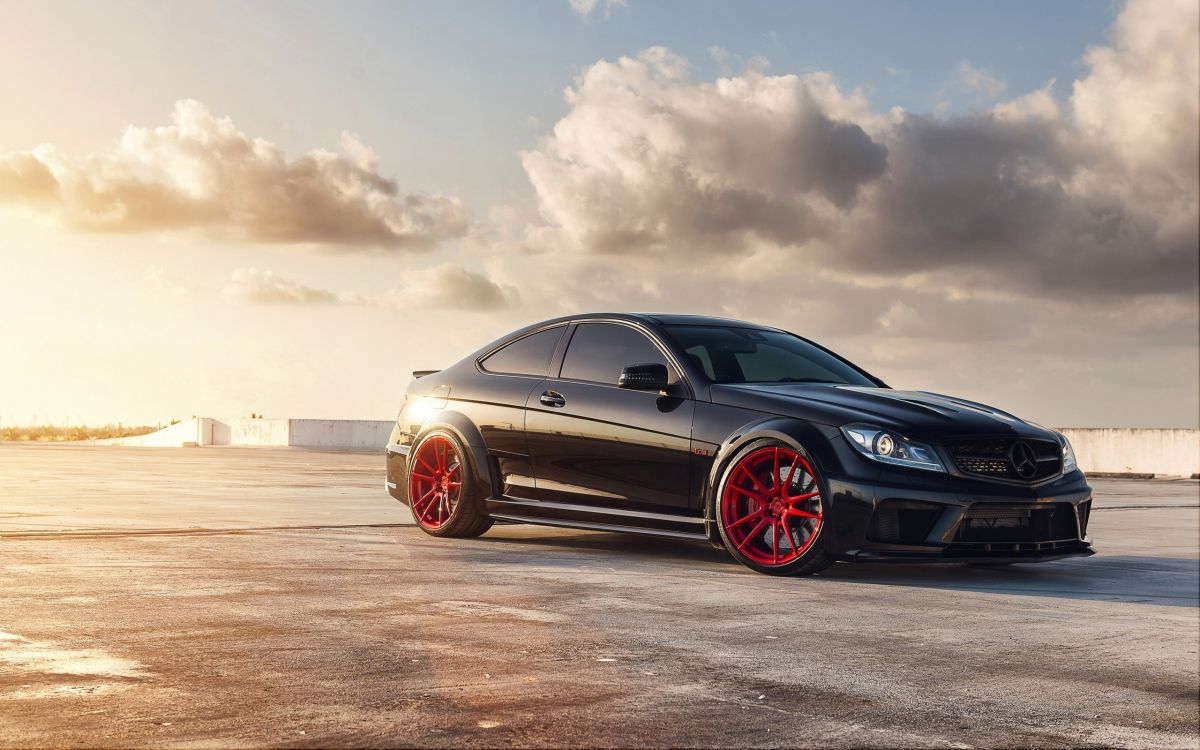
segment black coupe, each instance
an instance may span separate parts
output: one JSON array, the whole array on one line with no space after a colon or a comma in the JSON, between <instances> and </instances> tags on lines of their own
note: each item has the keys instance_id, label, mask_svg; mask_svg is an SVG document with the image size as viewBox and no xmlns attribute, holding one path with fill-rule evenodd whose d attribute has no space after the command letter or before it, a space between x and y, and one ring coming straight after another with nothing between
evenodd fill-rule
<instances>
[{"instance_id":1,"label":"black coupe","mask_svg":"<svg viewBox=\"0 0 1200 750\"><path fill-rule=\"evenodd\" d=\"M899 391L827 349L784 330L717 318L654 314L588 314L541 322L504 336L444 370L415 372L387 448L387 486L392 496L409 505L420 528L435 536L480 536L496 522L527 523L711 541L754 570L775 574L810 574L838 560L928 560L997 564L1031 562L1092 553L1086 531L1092 493L1064 436L982 404L924 392Z\"/></svg>"}]
</instances>

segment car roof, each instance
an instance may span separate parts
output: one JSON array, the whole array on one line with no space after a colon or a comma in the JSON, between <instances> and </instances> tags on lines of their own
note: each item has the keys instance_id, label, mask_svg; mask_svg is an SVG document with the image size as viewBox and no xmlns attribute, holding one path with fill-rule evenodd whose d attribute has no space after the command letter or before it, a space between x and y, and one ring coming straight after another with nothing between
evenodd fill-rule
<instances>
[{"instance_id":1,"label":"car roof","mask_svg":"<svg viewBox=\"0 0 1200 750\"><path fill-rule=\"evenodd\" d=\"M739 320L712 316L680 314L642 313L641 315L663 325L684 325L752 328L770 330L778 330L773 327Z\"/></svg>"},{"instance_id":2,"label":"car roof","mask_svg":"<svg viewBox=\"0 0 1200 750\"><path fill-rule=\"evenodd\" d=\"M735 327L771 330L780 330L773 327L731 319L711 316L679 314L652 313L604 312L594 312L572 315L545 321L530 327L540 327L556 323L571 322L581 322L591 320L622 320L660 325L685 325Z\"/></svg>"}]
</instances>

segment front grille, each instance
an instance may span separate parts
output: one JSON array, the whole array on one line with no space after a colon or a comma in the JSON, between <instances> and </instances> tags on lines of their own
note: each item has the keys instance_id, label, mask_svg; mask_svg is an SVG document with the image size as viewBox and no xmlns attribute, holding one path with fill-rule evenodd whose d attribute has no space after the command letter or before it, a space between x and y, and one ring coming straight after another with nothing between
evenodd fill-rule
<instances>
[{"instance_id":1,"label":"front grille","mask_svg":"<svg viewBox=\"0 0 1200 750\"><path fill-rule=\"evenodd\" d=\"M1060 541L1077 541L1078 533L1074 508L1069 502L1037 505L1021 505L977 504L968 509L957 528L953 544L1025 544L1056 543Z\"/></svg>"},{"instance_id":2,"label":"front grille","mask_svg":"<svg viewBox=\"0 0 1200 750\"><path fill-rule=\"evenodd\" d=\"M984 439L959 440L946 445L959 471L968 475L1008 481L1033 483L1060 474L1062 466L1062 447L1054 441L1031 439L992 438ZM1013 459L1015 454L1019 460L1025 445L1030 451L1033 469L1020 472Z\"/></svg>"}]
</instances>

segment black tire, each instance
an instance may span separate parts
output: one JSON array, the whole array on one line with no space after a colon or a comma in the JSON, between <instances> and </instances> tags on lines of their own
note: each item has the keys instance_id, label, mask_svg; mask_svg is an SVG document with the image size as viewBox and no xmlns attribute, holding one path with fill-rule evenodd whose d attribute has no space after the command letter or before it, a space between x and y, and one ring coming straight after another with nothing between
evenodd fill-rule
<instances>
[{"instance_id":1,"label":"black tire","mask_svg":"<svg viewBox=\"0 0 1200 750\"><path fill-rule=\"evenodd\" d=\"M493 521L486 513L485 496L470 452L456 434L446 429L434 429L427 433L413 446L406 479L408 503L418 527L433 537L467 538L478 537L491 528ZM415 484L414 473L418 471L418 456L426 456L431 448L443 447L447 444L451 446L461 468L461 483L458 488L458 496L448 516L436 524L421 516L413 506L413 491Z\"/></svg>"},{"instance_id":2,"label":"black tire","mask_svg":"<svg viewBox=\"0 0 1200 750\"><path fill-rule=\"evenodd\" d=\"M715 490L713 517L716 521L720 538L727 552L742 564L756 571L770 575L791 576L811 575L827 568L836 560L825 551L825 529L828 510L828 491L810 455L802 446L789 444L776 439L760 439L752 442L737 452L728 463ZM822 516L810 538L806 537L804 546L796 545L802 550L797 558L778 564L772 564L749 554L744 553L727 528L727 514L724 503L727 493L726 489L735 472L752 456L762 455L763 449L776 448L801 457L805 466L805 472L811 475L812 482L807 486L816 488ZM773 541L773 548L777 553L782 539ZM739 525L736 520L731 523L735 527ZM751 540L743 538L743 545ZM747 537L754 536L752 531Z\"/></svg>"}]
</instances>

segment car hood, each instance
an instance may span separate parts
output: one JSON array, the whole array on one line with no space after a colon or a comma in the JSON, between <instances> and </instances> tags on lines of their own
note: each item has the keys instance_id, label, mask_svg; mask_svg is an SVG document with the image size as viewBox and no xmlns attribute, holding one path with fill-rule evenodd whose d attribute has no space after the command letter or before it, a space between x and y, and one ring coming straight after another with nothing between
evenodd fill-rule
<instances>
[{"instance_id":1,"label":"car hood","mask_svg":"<svg viewBox=\"0 0 1200 750\"><path fill-rule=\"evenodd\" d=\"M712 386L710 394L714 403L799 418L828 425L839 426L854 422L862 422L897 431L904 436L931 441L970 436L1012 436L1054 439L1051 431L990 406L957 398L922 391L902 391L880 388L823 384L728 384Z\"/></svg>"}]
</instances>

